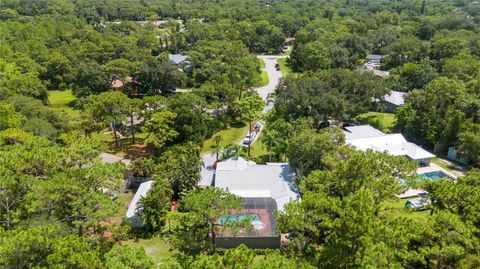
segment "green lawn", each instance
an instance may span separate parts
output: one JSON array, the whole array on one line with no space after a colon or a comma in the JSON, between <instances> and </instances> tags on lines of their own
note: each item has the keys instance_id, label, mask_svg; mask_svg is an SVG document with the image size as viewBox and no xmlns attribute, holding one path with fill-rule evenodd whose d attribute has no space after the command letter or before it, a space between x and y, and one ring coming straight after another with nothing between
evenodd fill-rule
<instances>
[{"instance_id":1,"label":"green lawn","mask_svg":"<svg viewBox=\"0 0 480 269\"><path fill-rule=\"evenodd\" d=\"M367 112L356 117L356 120L364 124L369 124L377 128L382 129L382 131L386 132L390 132L392 129L394 125L395 121L395 114L391 113L375 112Z\"/></svg>"},{"instance_id":2,"label":"green lawn","mask_svg":"<svg viewBox=\"0 0 480 269\"><path fill-rule=\"evenodd\" d=\"M214 143L213 137L219 135L222 139L220 143L221 147L227 146L227 145L239 143L244 137L248 130L248 126L245 124L235 124L224 130L220 131L215 134L209 139L205 141L202 150L202 152L207 152L212 151L211 147Z\"/></svg>"},{"instance_id":3,"label":"green lawn","mask_svg":"<svg viewBox=\"0 0 480 269\"><path fill-rule=\"evenodd\" d=\"M124 243L134 246L139 246L143 247L147 254L151 257L153 261L157 264L163 260L172 256L171 246L168 241L164 238L156 236L148 239L138 239L138 241L130 240Z\"/></svg>"},{"instance_id":4,"label":"green lawn","mask_svg":"<svg viewBox=\"0 0 480 269\"><path fill-rule=\"evenodd\" d=\"M289 74L293 72L291 68L287 63L287 59L285 58L281 58L277 60L277 61L280 66L281 70L283 76L287 76Z\"/></svg>"},{"instance_id":5,"label":"green lawn","mask_svg":"<svg viewBox=\"0 0 480 269\"><path fill-rule=\"evenodd\" d=\"M77 99L73 94L71 90L66 90L62 91L58 90L51 90L53 91L49 91L49 97L50 105L53 109L65 112L68 115L74 118L79 118L80 114L79 110L75 110L73 107L74 103Z\"/></svg>"},{"instance_id":6,"label":"green lawn","mask_svg":"<svg viewBox=\"0 0 480 269\"><path fill-rule=\"evenodd\" d=\"M262 140L263 133L262 131L259 138L252 143L251 148L251 159L258 163L264 163L268 161L268 147L264 144Z\"/></svg>"},{"instance_id":7,"label":"green lawn","mask_svg":"<svg viewBox=\"0 0 480 269\"><path fill-rule=\"evenodd\" d=\"M424 224L427 220L430 214L430 210L416 211L405 208L405 203L407 199L401 199L397 198L389 201L385 201L383 210L379 214L388 218L397 219L395 218L403 217L411 220L420 224Z\"/></svg>"}]
</instances>

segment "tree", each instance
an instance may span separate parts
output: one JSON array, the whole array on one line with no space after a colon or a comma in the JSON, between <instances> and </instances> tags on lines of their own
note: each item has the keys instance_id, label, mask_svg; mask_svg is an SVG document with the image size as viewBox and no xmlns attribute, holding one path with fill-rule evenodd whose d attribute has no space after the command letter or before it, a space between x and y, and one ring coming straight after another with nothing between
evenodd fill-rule
<instances>
[{"instance_id":1,"label":"tree","mask_svg":"<svg viewBox=\"0 0 480 269\"><path fill-rule=\"evenodd\" d=\"M279 133L277 131L273 130L265 130L264 132L263 130L263 135L262 139L264 143L268 146L269 160L269 162L272 162L272 152L274 144L278 141L279 137Z\"/></svg>"},{"instance_id":2,"label":"tree","mask_svg":"<svg viewBox=\"0 0 480 269\"><path fill-rule=\"evenodd\" d=\"M232 210L238 211L241 210L243 202L242 198L221 189L215 188L207 188L205 189L194 189L188 193L182 200L183 207L186 213L180 216L180 223L174 232L176 245L180 250L199 249L205 253L215 252L216 248L216 237L219 227L216 220L221 216L227 214ZM237 223L223 225L225 228L238 225Z\"/></svg>"},{"instance_id":3,"label":"tree","mask_svg":"<svg viewBox=\"0 0 480 269\"><path fill-rule=\"evenodd\" d=\"M469 161L476 165L480 164L480 124L467 123L467 128L458 135L458 141L459 145L458 150L467 157Z\"/></svg>"},{"instance_id":4,"label":"tree","mask_svg":"<svg viewBox=\"0 0 480 269\"><path fill-rule=\"evenodd\" d=\"M434 80L427 84L425 88L420 90L414 90L407 94L405 98L405 105L397 109L396 114L396 126L409 137L415 140L429 143L430 144L443 143L448 145L455 141L465 116L463 111L465 111L464 106L468 97L464 84L456 80L442 77Z\"/></svg>"},{"instance_id":5,"label":"tree","mask_svg":"<svg viewBox=\"0 0 480 269\"><path fill-rule=\"evenodd\" d=\"M147 255L142 247L138 246L132 246L124 245L120 246L115 244L110 251L105 255L105 265L107 268L130 269L146 269L151 268L154 264L151 258Z\"/></svg>"},{"instance_id":6,"label":"tree","mask_svg":"<svg viewBox=\"0 0 480 269\"><path fill-rule=\"evenodd\" d=\"M249 133L251 138L252 126L252 122L258 118L263 107L264 103L258 94L250 94L235 102L236 110L238 108L239 120L243 122L248 122L249 126ZM249 141L248 148L248 156L250 159L250 150L252 141Z\"/></svg>"},{"instance_id":7,"label":"tree","mask_svg":"<svg viewBox=\"0 0 480 269\"><path fill-rule=\"evenodd\" d=\"M305 130L294 136L290 142L287 152L287 155L290 165L297 175L302 176L308 175L312 170L328 168L332 155L336 153L344 142L344 135L338 129L325 129L318 132L311 130Z\"/></svg>"},{"instance_id":8,"label":"tree","mask_svg":"<svg viewBox=\"0 0 480 269\"><path fill-rule=\"evenodd\" d=\"M195 188L200 180L200 172L203 165L200 155L200 147L191 143L174 146L165 151L160 158L160 163L157 169L157 176L168 181L175 197L178 197L186 193Z\"/></svg>"},{"instance_id":9,"label":"tree","mask_svg":"<svg viewBox=\"0 0 480 269\"><path fill-rule=\"evenodd\" d=\"M216 161L220 160L219 159L219 153L221 149L221 145L222 137L219 135L217 135L213 137L213 139L214 143L211 146L211 148L215 151L216 157Z\"/></svg>"},{"instance_id":10,"label":"tree","mask_svg":"<svg viewBox=\"0 0 480 269\"><path fill-rule=\"evenodd\" d=\"M176 142L187 142L202 143L213 131L217 129L220 122L218 122L204 111L205 105L206 105L204 100L198 96L193 94L181 94L169 99L169 105L168 103L169 110L177 114L176 118L173 120L179 135L176 138Z\"/></svg>"},{"instance_id":11,"label":"tree","mask_svg":"<svg viewBox=\"0 0 480 269\"><path fill-rule=\"evenodd\" d=\"M282 232L287 232L291 234L290 248L304 257L314 262L320 268L343 268L376 266L381 265L386 267L391 266L399 267L402 263L396 253L408 250L410 234L408 229L400 228L407 224L401 221L393 222L378 216L383 203L400 191L399 178L410 178L414 173L416 165L405 158L390 156L385 153L366 152L358 151L348 148L342 148L339 153L331 161L329 166L312 172L301 181L300 188L302 195L302 200L287 204L285 213L277 213L278 229ZM394 230L397 234L391 237Z\"/></svg>"},{"instance_id":12,"label":"tree","mask_svg":"<svg viewBox=\"0 0 480 269\"><path fill-rule=\"evenodd\" d=\"M152 188L147 194L147 195L141 198L137 209L141 218L148 226L152 231L158 231L164 226L166 218L167 213L170 209L170 205L171 199L173 192L168 181L164 179L157 179L154 183Z\"/></svg>"},{"instance_id":13,"label":"tree","mask_svg":"<svg viewBox=\"0 0 480 269\"><path fill-rule=\"evenodd\" d=\"M102 66L97 63L93 61L88 62L80 63L78 72L75 81L75 86L73 92L76 96L81 97L86 97L92 94L97 94L106 91L109 87L109 77Z\"/></svg>"},{"instance_id":14,"label":"tree","mask_svg":"<svg viewBox=\"0 0 480 269\"><path fill-rule=\"evenodd\" d=\"M21 114L15 111L15 110L14 106L8 103L2 102L0 102L0 130L4 130L10 128L18 128L25 119L25 117Z\"/></svg>"},{"instance_id":15,"label":"tree","mask_svg":"<svg viewBox=\"0 0 480 269\"><path fill-rule=\"evenodd\" d=\"M173 140L179 133L173 127L174 120L177 116L177 114L173 112L167 111L159 111L154 113L149 121L146 122L143 128L145 132L148 132L147 137L145 141L152 144L159 149L163 149L166 143Z\"/></svg>"},{"instance_id":16,"label":"tree","mask_svg":"<svg viewBox=\"0 0 480 269\"><path fill-rule=\"evenodd\" d=\"M125 118L126 111L129 111L129 105L131 104L131 100L124 94L120 92L104 92L98 95L91 95L85 100L84 111L85 116L84 119L85 128L86 132L95 130L98 131L105 127L105 125L109 125L112 129L115 139L115 146L119 146L118 136L117 132L119 126Z\"/></svg>"},{"instance_id":17,"label":"tree","mask_svg":"<svg viewBox=\"0 0 480 269\"><path fill-rule=\"evenodd\" d=\"M307 73L303 76L295 77L289 76L279 84L276 90L276 97L275 108L276 112L281 114L285 120L289 121L304 117L313 117L318 127L320 123L331 119L344 120L352 119L358 115L366 112L371 108L372 100L376 98L380 99L387 93L386 88L382 81L377 81L369 71L362 74L356 71L352 71L344 69L326 70L315 73Z\"/></svg>"},{"instance_id":18,"label":"tree","mask_svg":"<svg viewBox=\"0 0 480 269\"><path fill-rule=\"evenodd\" d=\"M182 85L184 78L184 74L180 71L173 64L166 60L160 61L154 58L149 58L140 68L140 70L136 73L134 77L136 81L138 81L140 85L141 93L148 95L154 95L160 92L164 94L169 93L173 89L174 89L178 86Z\"/></svg>"}]
</instances>

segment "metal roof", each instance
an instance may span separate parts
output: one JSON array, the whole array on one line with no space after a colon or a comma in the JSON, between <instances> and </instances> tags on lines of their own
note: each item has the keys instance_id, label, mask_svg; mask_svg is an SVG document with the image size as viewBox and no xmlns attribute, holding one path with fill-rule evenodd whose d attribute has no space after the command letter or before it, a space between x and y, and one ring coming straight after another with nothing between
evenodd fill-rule
<instances>
[{"instance_id":1,"label":"metal roof","mask_svg":"<svg viewBox=\"0 0 480 269\"><path fill-rule=\"evenodd\" d=\"M140 184L140 185L131 202L129 206L126 214L127 218L137 217L137 206L142 197L144 197L152 187L154 182L154 180L150 180Z\"/></svg>"},{"instance_id":2,"label":"metal roof","mask_svg":"<svg viewBox=\"0 0 480 269\"><path fill-rule=\"evenodd\" d=\"M384 96L384 100L389 103L393 104L397 106L400 106L404 104L404 97L405 93L404 92L394 91L392 90L390 93Z\"/></svg>"},{"instance_id":3,"label":"metal roof","mask_svg":"<svg viewBox=\"0 0 480 269\"><path fill-rule=\"evenodd\" d=\"M384 55L372 54L366 56L366 60L380 60L384 58Z\"/></svg>"},{"instance_id":4,"label":"metal roof","mask_svg":"<svg viewBox=\"0 0 480 269\"><path fill-rule=\"evenodd\" d=\"M361 125L359 126L353 126L345 127L343 128L347 131L344 131L345 137L346 140L352 139L365 138L372 137L383 136L386 134L379 130L369 125Z\"/></svg>"},{"instance_id":5,"label":"metal roof","mask_svg":"<svg viewBox=\"0 0 480 269\"><path fill-rule=\"evenodd\" d=\"M402 134L396 133L398 134L385 134L381 136L347 139L346 143L351 145L357 148L357 149L365 151L369 149L374 151L381 152L386 152L391 155L396 156L407 156L411 159L415 160L432 158L436 156L414 144L409 142L404 138Z\"/></svg>"},{"instance_id":6,"label":"metal roof","mask_svg":"<svg viewBox=\"0 0 480 269\"><path fill-rule=\"evenodd\" d=\"M174 63L177 64L179 64L187 60L188 56L180 54L169 54L169 60Z\"/></svg>"},{"instance_id":7,"label":"metal roof","mask_svg":"<svg viewBox=\"0 0 480 269\"><path fill-rule=\"evenodd\" d=\"M217 168L215 176L215 186L229 191L230 192L245 198L254 197L268 197L272 198L277 202L278 210L283 211L285 204L291 200L295 200L299 199L298 191L295 183L293 179L293 173L290 169L288 164L284 163L268 163L265 165L258 165L253 162L244 159L240 157L231 158L217 164Z\"/></svg>"}]
</instances>

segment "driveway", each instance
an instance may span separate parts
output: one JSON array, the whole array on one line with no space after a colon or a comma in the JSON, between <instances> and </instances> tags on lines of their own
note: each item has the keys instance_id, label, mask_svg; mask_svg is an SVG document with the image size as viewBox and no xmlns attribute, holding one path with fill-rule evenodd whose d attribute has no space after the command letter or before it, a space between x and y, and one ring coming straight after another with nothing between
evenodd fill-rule
<instances>
[{"instance_id":1,"label":"driveway","mask_svg":"<svg viewBox=\"0 0 480 269\"><path fill-rule=\"evenodd\" d=\"M282 75L281 71L277 71L275 68L275 64L277 64L277 60L282 58L286 58L288 56L277 56L263 55L259 55L258 58L263 60L265 63L265 71L266 69L268 75L269 81L268 85L256 89L256 90L261 97L265 100L269 94L274 92L276 87L277 86Z\"/></svg>"},{"instance_id":2,"label":"driveway","mask_svg":"<svg viewBox=\"0 0 480 269\"><path fill-rule=\"evenodd\" d=\"M275 64L277 64L277 60L282 58L286 58L288 56L259 55L257 57L265 62L265 69L268 75L269 81L268 85L255 89L265 102L269 93L274 93L276 86L277 86L282 75L281 71L277 71L275 68ZM204 162L201 172L201 179L198 185L203 187L210 186L213 184L215 173L213 166L216 160L214 153L204 153L202 156L203 164ZM257 137L258 138L260 134L258 134Z\"/></svg>"}]
</instances>

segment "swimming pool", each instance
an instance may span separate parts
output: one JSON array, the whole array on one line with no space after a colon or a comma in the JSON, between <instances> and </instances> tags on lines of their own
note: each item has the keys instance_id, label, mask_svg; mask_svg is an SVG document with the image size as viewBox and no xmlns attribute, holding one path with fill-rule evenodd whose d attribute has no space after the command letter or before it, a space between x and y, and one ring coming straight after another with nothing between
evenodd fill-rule
<instances>
[{"instance_id":1,"label":"swimming pool","mask_svg":"<svg viewBox=\"0 0 480 269\"><path fill-rule=\"evenodd\" d=\"M428 180L436 180L444 178L452 180L455 179L441 171L433 171L435 172L431 172L420 174L418 175L421 177Z\"/></svg>"},{"instance_id":2,"label":"swimming pool","mask_svg":"<svg viewBox=\"0 0 480 269\"><path fill-rule=\"evenodd\" d=\"M220 216L217 220L220 225L227 224L231 224L244 221L244 220L248 220L251 222L257 222L261 221L260 217L258 214L252 213L239 213L237 214L232 214L228 215Z\"/></svg>"}]
</instances>

